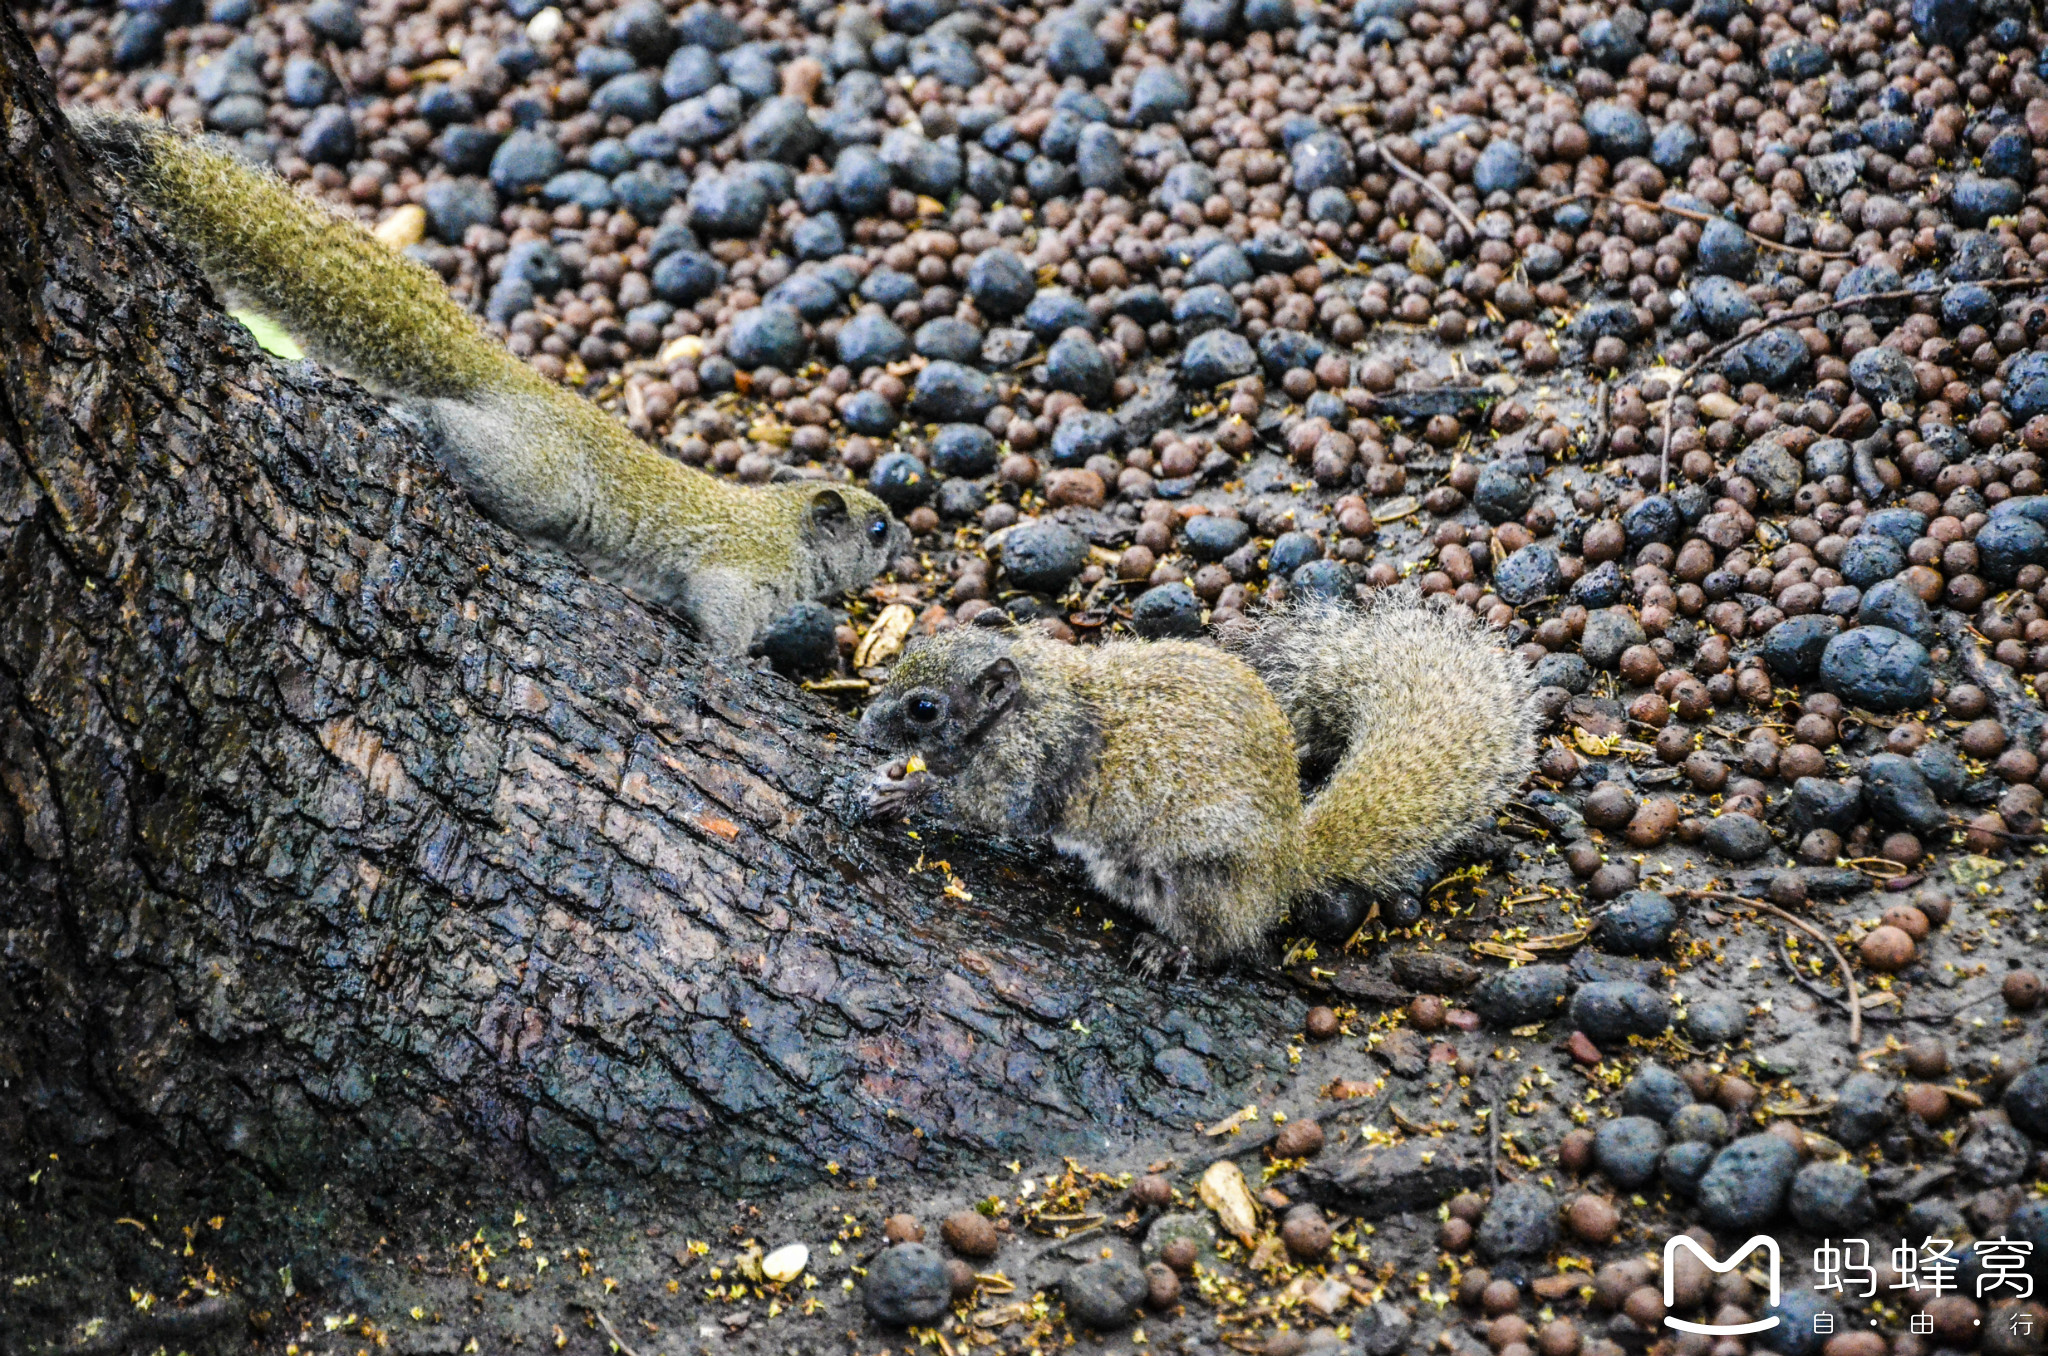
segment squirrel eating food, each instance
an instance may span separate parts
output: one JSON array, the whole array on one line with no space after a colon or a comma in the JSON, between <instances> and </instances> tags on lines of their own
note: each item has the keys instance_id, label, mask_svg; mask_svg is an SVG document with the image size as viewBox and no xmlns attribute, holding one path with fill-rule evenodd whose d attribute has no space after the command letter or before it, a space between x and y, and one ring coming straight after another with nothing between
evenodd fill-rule
<instances>
[{"instance_id":1,"label":"squirrel eating food","mask_svg":"<svg viewBox=\"0 0 2048 1356\"><path fill-rule=\"evenodd\" d=\"M1249 951L1286 916L1289 904L1329 890L1394 893L1483 824L1532 766L1536 715L1526 666L1482 628L1425 605L1411 590L1397 590L1360 607L1320 601L1274 611L1216 647L1187 642L1116 641L1083 649L1041 637L966 627L920 641L908 649L860 725L867 741L907 755L876 772L867 795L871 814L892 815L930 796L963 827L1003 836L1044 837L1082 863L1099 892L1140 914L1156 931L1136 957L1146 968L1222 961Z\"/></svg>"},{"instance_id":2,"label":"squirrel eating food","mask_svg":"<svg viewBox=\"0 0 2048 1356\"><path fill-rule=\"evenodd\" d=\"M798 603L866 585L908 543L908 534L876 496L849 484L808 482L756 487L725 482L652 450L606 412L548 380L514 357L450 296L436 275L296 192L283 180L157 123L118 115L79 113L71 120L82 141L99 152L170 236L192 252L209 281L232 302L278 324L313 357L397 403L425 424L447 469L487 515L524 536L555 545L645 599L677 609L722 654L743 654L764 626Z\"/></svg>"}]
</instances>

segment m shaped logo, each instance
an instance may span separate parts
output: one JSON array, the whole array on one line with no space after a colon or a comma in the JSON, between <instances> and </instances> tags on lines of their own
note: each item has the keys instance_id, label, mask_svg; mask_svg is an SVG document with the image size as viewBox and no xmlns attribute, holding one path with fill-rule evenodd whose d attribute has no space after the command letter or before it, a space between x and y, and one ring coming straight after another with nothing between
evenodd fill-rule
<instances>
[{"instance_id":1,"label":"m shaped logo","mask_svg":"<svg viewBox=\"0 0 2048 1356\"><path fill-rule=\"evenodd\" d=\"M1668 1239L1663 1251L1663 1301L1668 1310L1674 1302L1675 1259L1681 1247L1691 1252L1713 1273L1729 1273L1759 1247L1767 1254L1769 1262L1769 1298L1771 1307L1776 1308L1780 1299L1780 1253L1775 1239L1765 1235L1754 1236L1746 1242L1726 1261L1716 1260L1694 1239L1683 1234ZM1665 1326L1681 1331L1718 1337L1756 1333L1778 1326L1781 1317L1775 1315L1745 1323L1729 1325L1701 1324L1666 1315Z\"/></svg>"}]
</instances>

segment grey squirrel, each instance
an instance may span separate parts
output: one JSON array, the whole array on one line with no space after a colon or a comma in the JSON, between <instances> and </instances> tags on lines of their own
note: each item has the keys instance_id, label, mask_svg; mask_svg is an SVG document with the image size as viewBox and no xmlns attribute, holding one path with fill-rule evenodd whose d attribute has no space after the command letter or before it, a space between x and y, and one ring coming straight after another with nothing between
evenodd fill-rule
<instances>
[{"instance_id":1,"label":"grey squirrel","mask_svg":"<svg viewBox=\"0 0 2048 1356\"><path fill-rule=\"evenodd\" d=\"M1396 892L1481 825L1529 771L1534 755L1534 692L1523 663L1480 627L1454 619L1405 589L1384 592L1363 608L1319 601L1277 610L1225 639L1227 650L1195 643L1115 641L1090 649L979 628L958 629L913 644L861 721L866 740L907 756L876 771L867 794L871 813L888 816L935 795L956 824L995 834L1050 838L1057 849L1080 859L1100 892L1139 913L1157 932L1136 958L1148 968L1220 961L1249 951L1286 916L1290 904L1324 891ZM1304 802L1302 780L1321 786Z\"/></svg>"},{"instance_id":2,"label":"grey squirrel","mask_svg":"<svg viewBox=\"0 0 2048 1356\"><path fill-rule=\"evenodd\" d=\"M611 581L685 614L720 654L744 653L763 626L801 601L864 586L907 544L908 534L875 496L851 485L808 482L755 488L722 481L651 450L609 415L518 362L454 301L434 274L292 190L284 181L156 123L117 115L79 113L71 121L82 140L100 153L227 298L279 324L315 358L395 400L427 425L450 472L488 515L520 534L559 546Z\"/></svg>"}]
</instances>

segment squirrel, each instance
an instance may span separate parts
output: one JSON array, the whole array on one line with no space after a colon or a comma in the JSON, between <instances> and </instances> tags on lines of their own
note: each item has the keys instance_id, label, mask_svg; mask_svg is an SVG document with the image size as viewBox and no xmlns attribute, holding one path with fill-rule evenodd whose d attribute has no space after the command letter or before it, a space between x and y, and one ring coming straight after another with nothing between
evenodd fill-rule
<instances>
[{"instance_id":1,"label":"squirrel","mask_svg":"<svg viewBox=\"0 0 2048 1356\"><path fill-rule=\"evenodd\" d=\"M908 534L878 498L856 486L802 482L754 488L724 481L651 450L611 416L518 361L448 294L438 277L292 189L284 180L150 120L77 112L72 128L109 163L229 302L276 322L312 356L391 400L424 423L446 467L486 514L517 533L563 548L601 576L685 615L720 655L744 654L761 628L799 602L864 586L908 543Z\"/></svg>"},{"instance_id":2,"label":"squirrel","mask_svg":"<svg viewBox=\"0 0 2048 1356\"><path fill-rule=\"evenodd\" d=\"M1533 763L1537 716L1527 667L1483 628L1428 606L1406 589L1384 591L1361 608L1322 599L1276 610L1223 638L1225 649L1193 642L1114 641L1086 649L1035 636L966 627L914 642L862 718L862 736L901 757L874 773L865 798L870 815L890 816L933 796L958 824L997 835L1050 838L1057 849L1081 860L1098 891L1142 916L1157 933L1141 939L1133 963L1148 971L1222 962L1250 951L1298 904L1324 892L1398 893L1464 839L1519 785Z\"/></svg>"}]
</instances>

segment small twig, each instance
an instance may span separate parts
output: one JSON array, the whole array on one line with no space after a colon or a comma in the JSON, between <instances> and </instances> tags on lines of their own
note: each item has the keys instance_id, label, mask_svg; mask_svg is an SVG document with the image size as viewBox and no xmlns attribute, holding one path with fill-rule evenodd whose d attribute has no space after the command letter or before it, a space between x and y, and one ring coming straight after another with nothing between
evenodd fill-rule
<instances>
[{"instance_id":1,"label":"small twig","mask_svg":"<svg viewBox=\"0 0 2048 1356\"><path fill-rule=\"evenodd\" d=\"M1780 933L1778 939L1778 953L1782 964L1794 982L1819 999L1847 1010L1845 998L1827 990L1824 986L1801 973L1789 951L1789 934ZM1903 1014L1888 1016L1870 1010L1879 1004L1877 999L1864 1008L1865 1020L1872 1022L1888 1023L1904 1020ZM1889 1000L1891 995L1886 993L1882 998Z\"/></svg>"},{"instance_id":2,"label":"small twig","mask_svg":"<svg viewBox=\"0 0 2048 1356\"><path fill-rule=\"evenodd\" d=\"M1568 203L1588 198L1602 199L1624 206L1637 206L1653 212L1667 213L1704 224L1713 221L1728 221L1762 246L1788 253L1808 254L1823 258L1850 258L1848 252L1826 251L1810 247L1791 246L1771 239L1744 225L1713 213L1654 202L1640 198L1628 198L1598 190L1580 190L1551 204L1545 210L1553 210Z\"/></svg>"},{"instance_id":3,"label":"small twig","mask_svg":"<svg viewBox=\"0 0 2048 1356\"><path fill-rule=\"evenodd\" d=\"M1055 1240L1033 1253L1031 1260L1038 1261L1102 1230L1106 1225L1102 1219L1078 1228L1065 1236Z\"/></svg>"},{"instance_id":4,"label":"small twig","mask_svg":"<svg viewBox=\"0 0 2048 1356\"><path fill-rule=\"evenodd\" d=\"M1595 436L1589 445L1587 459L1596 462L1604 457L1611 438L1611 418L1610 413L1611 383L1604 378L1599 381L1596 402L1596 417Z\"/></svg>"},{"instance_id":5,"label":"small twig","mask_svg":"<svg viewBox=\"0 0 2048 1356\"><path fill-rule=\"evenodd\" d=\"M359 94L359 90L334 42L328 40L324 45L329 68L335 75L345 95L353 99Z\"/></svg>"},{"instance_id":6,"label":"small twig","mask_svg":"<svg viewBox=\"0 0 2048 1356\"><path fill-rule=\"evenodd\" d=\"M1505 1099L1497 1089L1491 1100L1488 1119L1489 1137L1489 1184L1503 1180L1499 1161L1501 1136L1500 1121Z\"/></svg>"},{"instance_id":7,"label":"small twig","mask_svg":"<svg viewBox=\"0 0 2048 1356\"><path fill-rule=\"evenodd\" d=\"M1861 1049L1862 1009L1859 989L1847 960L1830 937L1813 925L1761 900L1752 899L1724 891L1688 889L1672 892L1694 897L1711 898L1764 912L1806 933L1820 943L1829 953L1841 973L1846 990L1850 1021L1850 1044L1853 1051Z\"/></svg>"},{"instance_id":8,"label":"small twig","mask_svg":"<svg viewBox=\"0 0 2048 1356\"><path fill-rule=\"evenodd\" d=\"M1887 420L1876 433L1859 440L1852 445L1852 467L1857 484L1869 504L1876 507L1890 490L1876 469L1876 458L1879 441L1889 441L1895 429L1894 421Z\"/></svg>"},{"instance_id":9,"label":"small twig","mask_svg":"<svg viewBox=\"0 0 2048 1356\"><path fill-rule=\"evenodd\" d=\"M594 1305L579 1301L571 1301L572 1307L581 1308L590 1314L613 1342L625 1356L639 1356L638 1352L620 1336L605 1314Z\"/></svg>"},{"instance_id":10,"label":"small twig","mask_svg":"<svg viewBox=\"0 0 2048 1356\"><path fill-rule=\"evenodd\" d=\"M1820 317L1832 311L1857 309L1870 304L1941 297L1964 286L1980 286L1990 290L2011 290L2048 284L2048 278L2038 277L1958 283L1932 289L1902 289L1835 300L1820 306L1791 311L1767 318L1759 328L1716 343L1681 372L1667 396L1662 421L1662 446L1660 450L1660 492L1668 486L1673 414L1677 398L1698 373L1733 349L1769 329L1781 327L1789 322Z\"/></svg>"},{"instance_id":11,"label":"small twig","mask_svg":"<svg viewBox=\"0 0 2048 1356\"><path fill-rule=\"evenodd\" d=\"M2002 998L2002 991L1995 989L1987 993L1958 1005L1943 1015L1950 1020L1957 1018L1964 1012Z\"/></svg>"},{"instance_id":12,"label":"small twig","mask_svg":"<svg viewBox=\"0 0 2048 1356\"><path fill-rule=\"evenodd\" d=\"M1560 287L1568 287L1582 278L1587 273L1587 260L1582 257L1572 262L1565 270L1548 280Z\"/></svg>"},{"instance_id":13,"label":"small twig","mask_svg":"<svg viewBox=\"0 0 2048 1356\"><path fill-rule=\"evenodd\" d=\"M2016 736L2016 743L2037 744L2048 722L2039 703L2030 696L2010 667L1985 655L1962 618L1952 612L1945 612L1941 624L1943 634L1963 668L1964 676L1988 693L2001 723Z\"/></svg>"},{"instance_id":14,"label":"small twig","mask_svg":"<svg viewBox=\"0 0 2048 1356\"><path fill-rule=\"evenodd\" d=\"M1447 194L1424 175L1401 162L1385 150L1376 139L1368 143L1378 158L1400 175L1418 184L1441 204L1464 230L1469 238L1476 240L1479 233L1476 224Z\"/></svg>"}]
</instances>

